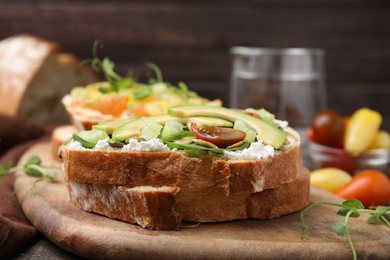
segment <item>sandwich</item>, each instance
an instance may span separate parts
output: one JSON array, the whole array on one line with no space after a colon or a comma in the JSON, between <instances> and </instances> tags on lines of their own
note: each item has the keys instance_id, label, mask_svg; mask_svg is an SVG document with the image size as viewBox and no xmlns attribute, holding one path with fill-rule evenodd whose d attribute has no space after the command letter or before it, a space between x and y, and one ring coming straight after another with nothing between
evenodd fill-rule
<instances>
[{"instance_id":1,"label":"sandwich","mask_svg":"<svg viewBox=\"0 0 390 260\"><path fill-rule=\"evenodd\" d=\"M83 210L128 222L148 229L163 230L179 230L185 222L202 223L228 221L240 219L271 219L300 210L308 204L309 190L309 171L303 167L300 152L300 138L297 132L288 126L287 122L275 119L273 115L263 109L234 110L223 107L193 105L172 107L168 109L168 114L154 116L104 122L94 125L91 130L74 133L70 139L61 146L59 153L63 161L63 171L70 199L75 205Z\"/></svg>"},{"instance_id":2,"label":"sandwich","mask_svg":"<svg viewBox=\"0 0 390 260\"><path fill-rule=\"evenodd\" d=\"M148 83L142 83L133 76L128 76L122 77L114 71L115 64L106 56L102 61L94 53L94 57L91 63L96 70L103 72L106 81L92 83L85 86L74 87L71 92L62 98L62 102L69 116L71 122L78 130L89 130L92 125L105 121L145 116L153 116L167 113L168 107L183 105L208 105L221 106L222 103L220 99L212 100L199 96L196 92L190 91L185 83L181 82L176 86L164 81L160 69L154 64L149 64L149 67L155 71L156 78L150 78Z\"/></svg>"}]
</instances>

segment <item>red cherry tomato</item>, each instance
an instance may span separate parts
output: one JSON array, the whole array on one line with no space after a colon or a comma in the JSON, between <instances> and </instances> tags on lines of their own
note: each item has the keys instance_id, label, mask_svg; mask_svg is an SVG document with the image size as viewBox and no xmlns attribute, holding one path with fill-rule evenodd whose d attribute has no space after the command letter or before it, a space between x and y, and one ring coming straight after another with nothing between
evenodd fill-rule
<instances>
[{"instance_id":1,"label":"red cherry tomato","mask_svg":"<svg viewBox=\"0 0 390 260\"><path fill-rule=\"evenodd\" d=\"M345 186L336 192L335 194L345 199L357 199L361 201L365 207L376 205L386 205L386 203L390 202L390 179L382 172L374 170L365 170L360 172L353 177L350 183Z\"/></svg>"},{"instance_id":2,"label":"red cherry tomato","mask_svg":"<svg viewBox=\"0 0 390 260\"><path fill-rule=\"evenodd\" d=\"M334 111L330 110L328 111L324 111L316 115L312 123L311 127L313 131L313 138L316 143L327 146L333 147L337 147L339 148L342 143L343 138L344 134L344 118Z\"/></svg>"},{"instance_id":3,"label":"red cherry tomato","mask_svg":"<svg viewBox=\"0 0 390 260\"><path fill-rule=\"evenodd\" d=\"M223 147L224 148L229 146L240 141L244 140L246 136L245 132L230 128L226 128L213 126L203 126L199 128L196 123L191 123L191 129L194 135L199 139L207 141L214 144L219 147Z\"/></svg>"}]
</instances>

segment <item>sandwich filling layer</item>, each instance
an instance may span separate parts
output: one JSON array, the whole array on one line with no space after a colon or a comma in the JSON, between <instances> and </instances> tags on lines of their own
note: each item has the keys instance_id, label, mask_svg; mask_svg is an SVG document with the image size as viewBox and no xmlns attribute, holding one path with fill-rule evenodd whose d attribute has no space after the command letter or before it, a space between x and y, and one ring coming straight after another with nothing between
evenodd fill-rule
<instances>
[{"instance_id":1,"label":"sandwich filling layer","mask_svg":"<svg viewBox=\"0 0 390 260\"><path fill-rule=\"evenodd\" d=\"M120 148L112 147L109 143L109 139L99 140L96 145L96 146L90 149L83 147L81 143L73 140L66 145L71 149L80 150L103 150L115 152L128 151L148 152L159 151L170 151L169 147L163 143L160 139L154 138L154 139L143 141L139 141L135 139L130 139L127 144ZM224 156L230 160L242 160L265 159L274 156L275 150L271 145L265 145L261 142L254 142L248 147L241 151L224 151ZM177 152L177 149L173 149L172 152Z\"/></svg>"}]
</instances>

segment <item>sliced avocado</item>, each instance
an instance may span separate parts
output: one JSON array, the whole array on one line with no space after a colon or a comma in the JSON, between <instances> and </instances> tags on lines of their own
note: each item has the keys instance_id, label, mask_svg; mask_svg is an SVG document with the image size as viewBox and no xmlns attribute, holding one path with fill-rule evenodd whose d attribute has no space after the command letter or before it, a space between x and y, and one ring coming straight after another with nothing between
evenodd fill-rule
<instances>
[{"instance_id":1,"label":"sliced avocado","mask_svg":"<svg viewBox=\"0 0 390 260\"><path fill-rule=\"evenodd\" d=\"M262 108L258 110L257 109L257 113L261 116L260 117L266 121L274 121L275 119L275 118L274 114L270 113L270 112L263 108Z\"/></svg>"},{"instance_id":2,"label":"sliced avocado","mask_svg":"<svg viewBox=\"0 0 390 260\"><path fill-rule=\"evenodd\" d=\"M194 138L194 134L191 131L185 130L181 132L180 133L165 137L166 138L162 138L163 142L169 142L178 140L183 138L188 137Z\"/></svg>"},{"instance_id":3,"label":"sliced avocado","mask_svg":"<svg viewBox=\"0 0 390 260\"><path fill-rule=\"evenodd\" d=\"M175 140L175 143L180 144L189 144L193 143L194 136L185 136L187 137L183 137L179 139Z\"/></svg>"},{"instance_id":4,"label":"sliced avocado","mask_svg":"<svg viewBox=\"0 0 390 260\"><path fill-rule=\"evenodd\" d=\"M163 127L164 126L154 121L149 121L141 128L140 133L140 137L145 138L143 139L150 140L156 138L159 136Z\"/></svg>"},{"instance_id":5,"label":"sliced avocado","mask_svg":"<svg viewBox=\"0 0 390 260\"><path fill-rule=\"evenodd\" d=\"M99 140L103 140L109 138L108 134L105 132L101 130L95 129L91 129L93 130L82 131L78 133L74 133L73 135L73 139L81 143L83 147L90 148L96 147L95 146Z\"/></svg>"},{"instance_id":6,"label":"sliced avocado","mask_svg":"<svg viewBox=\"0 0 390 260\"><path fill-rule=\"evenodd\" d=\"M219 147L212 143L204 140L194 138L193 141L195 144L203 146L208 148L212 148L219 149Z\"/></svg>"},{"instance_id":7,"label":"sliced avocado","mask_svg":"<svg viewBox=\"0 0 390 260\"><path fill-rule=\"evenodd\" d=\"M246 137L245 137L244 141L250 143L254 142L256 138L256 132L253 128L249 127L245 121L241 119L237 119L234 124L234 129L242 131L246 133Z\"/></svg>"},{"instance_id":8,"label":"sliced avocado","mask_svg":"<svg viewBox=\"0 0 390 260\"><path fill-rule=\"evenodd\" d=\"M275 116L271 113L265 109L263 108L257 110L252 108L248 108L244 110L254 114L257 114L260 118L268 123L275 125L274 119L275 121Z\"/></svg>"},{"instance_id":9,"label":"sliced avocado","mask_svg":"<svg viewBox=\"0 0 390 260\"><path fill-rule=\"evenodd\" d=\"M128 139L132 137L138 137L140 134L141 129L147 122L152 121L163 125L168 120L175 120L175 117L173 117L169 115L160 115L156 116L148 117L143 117L132 120L126 123L124 123L115 129L112 134L112 140L117 141L123 141Z\"/></svg>"},{"instance_id":10,"label":"sliced avocado","mask_svg":"<svg viewBox=\"0 0 390 260\"><path fill-rule=\"evenodd\" d=\"M167 120L164 126L161 136L162 139L166 139L179 134L183 132L184 125L180 122L176 120Z\"/></svg>"},{"instance_id":11,"label":"sliced avocado","mask_svg":"<svg viewBox=\"0 0 390 260\"><path fill-rule=\"evenodd\" d=\"M233 123L230 121L224 119L213 117L204 117L198 116L200 117L191 117L187 118L187 123L196 123L202 125L216 126L223 127L233 127Z\"/></svg>"},{"instance_id":12,"label":"sliced avocado","mask_svg":"<svg viewBox=\"0 0 390 260\"><path fill-rule=\"evenodd\" d=\"M284 143L286 138L286 133L281 129L266 122L261 119L247 114L243 112L222 107L200 106L183 106L173 107L168 109L168 113L173 116L184 117L206 116L211 117L216 117L224 119L233 122L238 119L244 120L247 124L257 132L256 136L258 140L262 140L265 144L270 145L277 149L281 147Z\"/></svg>"},{"instance_id":13,"label":"sliced avocado","mask_svg":"<svg viewBox=\"0 0 390 260\"><path fill-rule=\"evenodd\" d=\"M104 131L108 134L112 134L115 129L121 125L127 122L129 122L134 120L136 119L114 119L116 120L105 121L107 122L102 122L98 124L92 126L92 129L96 129Z\"/></svg>"},{"instance_id":14,"label":"sliced avocado","mask_svg":"<svg viewBox=\"0 0 390 260\"><path fill-rule=\"evenodd\" d=\"M219 107L222 106L222 100L218 99L217 99L210 101L206 104L204 105L211 106L215 106Z\"/></svg>"}]
</instances>

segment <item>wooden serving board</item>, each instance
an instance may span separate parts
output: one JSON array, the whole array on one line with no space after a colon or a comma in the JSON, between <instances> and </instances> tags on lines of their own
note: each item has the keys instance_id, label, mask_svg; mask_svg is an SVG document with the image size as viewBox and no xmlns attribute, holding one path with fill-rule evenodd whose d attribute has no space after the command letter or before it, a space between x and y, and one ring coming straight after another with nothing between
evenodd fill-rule
<instances>
[{"instance_id":1,"label":"wooden serving board","mask_svg":"<svg viewBox=\"0 0 390 260\"><path fill-rule=\"evenodd\" d=\"M332 223L342 217L335 214L336 209L326 206L318 206L307 213L307 220L315 224L315 229L311 232L310 239L303 241L300 236L301 234L299 213L295 213L272 220L244 220L220 223L201 224L197 226L184 227L181 231L156 231L146 230L138 226L111 219L95 214L85 212L75 207L68 199L68 194L60 173L56 182L45 181L39 184L40 195L34 195L28 192L35 178L27 176L23 173L17 173L17 179L15 183L16 194L25 214L34 226L46 237L59 246L77 255L92 258L122 258L205 259L215 258L230 259L258 258L265 259L275 258L280 259L351 259L352 255L346 239L335 234L332 229ZM366 223L367 215L357 219L350 219L350 233L356 247L359 258L364 257L386 259L390 259L390 241L389 230L384 224L370 225ZM39 155L45 163L61 165L50 158L50 142L44 142L36 145L26 152L19 163L21 164L32 155ZM313 187L311 191L311 201L332 201L341 202L339 198L329 193Z\"/></svg>"}]
</instances>

